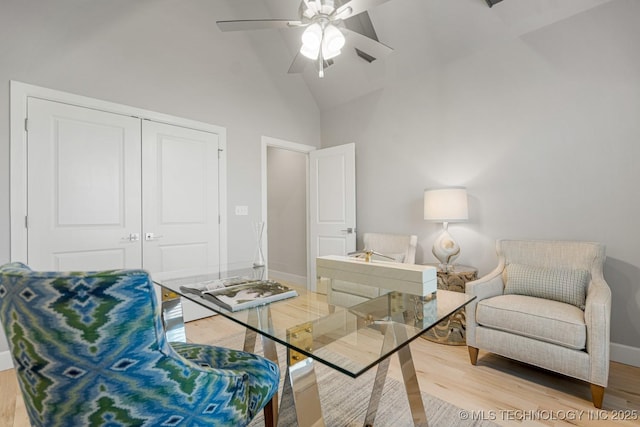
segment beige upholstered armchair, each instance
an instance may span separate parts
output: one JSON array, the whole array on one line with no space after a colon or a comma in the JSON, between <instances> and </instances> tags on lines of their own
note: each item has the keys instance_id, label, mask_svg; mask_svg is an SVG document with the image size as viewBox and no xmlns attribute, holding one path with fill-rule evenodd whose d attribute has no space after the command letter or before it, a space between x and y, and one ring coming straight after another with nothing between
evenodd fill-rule
<instances>
[{"instance_id":1,"label":"beige upholstered armchair","mask_svg":"<svg viewBox=\"0 0 640 427\"><path fill-rule=\"evenodd\" d=\"M603 267L605 256L605 247L597 243L561 241L530 241L498 240L497 247L499 266L481 279L466 284L466 293L478 297L466 307L467 327L467 342L472 365L476 365L479 349L485 350L585 381L590 383L594 407L601 408L605 389L608 381L611 299L610 289L603 277Z\"/></svg>"},{"instance_id":2,"label":"beige upholstered armchair","mask_svg":"<svg viewBox=\"0 0 640 427\"><path fill-rule=\"evenodd\" d=\"M389 234L383 233L364 233L363 238L364 250L372 250L394 259L391 259L381 257L377 258L374 254L374 259L385 261L415 264L415 258L417 243L417 235L411 235ZM333 305L344 306L351 306L378 296L386 291L377 288L338 280L332 280L327 289L328 302Z\"/></svg>"}]
</instances>

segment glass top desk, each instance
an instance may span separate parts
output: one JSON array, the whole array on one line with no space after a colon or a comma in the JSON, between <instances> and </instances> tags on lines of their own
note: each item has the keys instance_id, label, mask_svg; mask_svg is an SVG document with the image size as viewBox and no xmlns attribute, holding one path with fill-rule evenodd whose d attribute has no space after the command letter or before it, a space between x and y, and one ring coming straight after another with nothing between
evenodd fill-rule
<instances>
[{"instance_id":1,"label":"glass top desk","mask_svg":"<svg viewBox=\"0 0 640 427\"><path fill-rule=\"evenodd\" d=\"M228 311L195 293L185 291L185 287L194 287L215 279L238 276L261 278L264 270L248 268L225 273L187 272L166 273L152 278L162 289L163 318L170 342L186 340L180 304L181 295L246 328L244 351L255 352L256 335L260 334L265 357L278 363L275 342L287 348L287 369L280 408L291 406L295 408L299 426L324 426L313 362L324 364L344 374L355 378L377 365L377 373L364 424L372 426L388 370L390 355L398 354L414 423L417 426L427 426L427 421L410 350L409 343L450 315L470 302L473 298L461 293L441 290L425 297L397 292L391 292L349 307L332 306L327 303L325 296L296 287L299 296L235 312ZM277 404L274 416L277 421Z\"/></svg>"}]
</instances>

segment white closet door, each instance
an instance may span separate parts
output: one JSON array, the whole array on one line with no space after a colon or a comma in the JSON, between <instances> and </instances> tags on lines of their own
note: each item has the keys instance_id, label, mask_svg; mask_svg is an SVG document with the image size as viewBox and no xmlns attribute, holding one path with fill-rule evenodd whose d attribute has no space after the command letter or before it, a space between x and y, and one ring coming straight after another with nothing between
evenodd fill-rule
<instances>
[{"instance_id":1,"label":"white closet door","mask_svg":"<svg viewBox=\"0 0 640 427\"><path fill-rule=\"evenodd\" d=\"M96 270L126 268L143 268L153 274L172 271L200 269L215 270L220 269L220 259L218 134L30 97L28 101L27 200L28 205L27 258L31 268L42 270ZM185 320L191 320L210 315L210 311L193 304L185 304Z\"/></svg>"},{"instance_id":2,"label":"white closet door","mask_svg":"<svg viewBox=\"0 0 640 427\"><path fill-rule=\"evenodd\" d=\"M152 273L205 268L219 268L218 150L218 134L143 120L143 237L145 241L143 249L143 267Z\"/></svg>"},{"instance_id":3,"label":"white closet door","mask_svg":"<svg viewBox=\"0 0 640 427\"><path fill-rule=\"evenodd\" d=\"M140 119L34 98L28 98L28 149L27 197L28 209L28 263L33 269L48 270L95 270L119 268L139 268L141 264L141 164Z\"/></svg>"},{"instance_id":4,"label":"white closet door","mask_svg":"<svg viewBox=\"0 0 640 427\"><path fill-rule=\"evenodd\" d=\"M143 267L152 274L184 270L197 270L219 271L220 263L218 155L219 139L217 134L144 120L143 125L143 258ZM188 321L212 315L211 311L183 299L184 319Z\"/></svg>"}]
</instances>

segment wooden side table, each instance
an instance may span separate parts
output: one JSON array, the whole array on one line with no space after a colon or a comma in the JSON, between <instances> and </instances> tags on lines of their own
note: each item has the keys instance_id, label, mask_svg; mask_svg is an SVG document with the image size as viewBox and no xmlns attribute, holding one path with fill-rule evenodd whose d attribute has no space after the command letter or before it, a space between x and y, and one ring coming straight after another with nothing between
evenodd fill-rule
<instances>
[{"instance_id":1,"label":"wooden side table","mask_svg":"<svg viewBox=\"0 0 640 427\"><path fill-rule=\"evenodd\" d=\"M466 316L464 308L457 311L446 320L441 322L428 331L423 334L422 337L433 342L450 345L466 345ZM437 271L437 288L440 289L464 293L466 283L477 279L478 273L476 268L467 266L455 265L452 271Z\"/></svg>"}]
</instances>

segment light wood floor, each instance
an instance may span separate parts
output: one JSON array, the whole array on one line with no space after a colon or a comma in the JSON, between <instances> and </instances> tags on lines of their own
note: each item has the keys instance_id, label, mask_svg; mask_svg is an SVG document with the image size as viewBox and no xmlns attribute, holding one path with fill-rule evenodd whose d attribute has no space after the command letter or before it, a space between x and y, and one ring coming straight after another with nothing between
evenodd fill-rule
<instances>
[{"instance_id":1,"label":"light wood floor","mask_svg":"<svg viewBox=\"0 0 640 427\"><path fill-rule=\"evenodd\" d=\"M447 346L419 339L410 344L422 391L440 398L468 411L468 415L492 420L501 425L551 426L588 425L640 426L640 369L617 363L611 363L609 385L605 394L604 411L598 411L591 404L589 386L585 383L541 370L481 351L477 366L471 366L466 346ZM14 370L0 371L0 426L5 427L29 426L28 420ZM187 332L190 341L213 344L220 338L244 332L241 327L219 316L188 323ZM395 356L392 361L389 375L401 381L400 367ZM613 420L613 418L626 418L626 420Z\"/></svg>"}]
</instances>

